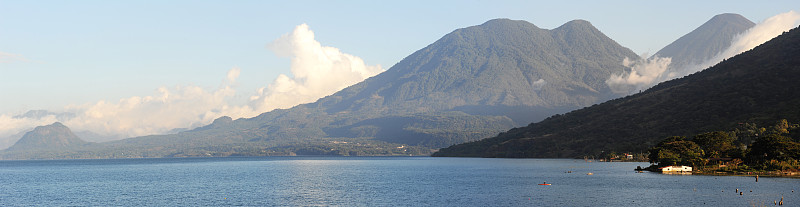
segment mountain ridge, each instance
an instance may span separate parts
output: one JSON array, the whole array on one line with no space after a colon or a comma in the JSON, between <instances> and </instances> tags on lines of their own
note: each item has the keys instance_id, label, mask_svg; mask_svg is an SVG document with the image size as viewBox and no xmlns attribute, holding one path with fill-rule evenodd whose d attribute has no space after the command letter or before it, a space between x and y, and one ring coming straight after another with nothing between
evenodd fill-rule
<instances>
[{"instance_id":1,"label":"mountain ridge","mask_svg":"<svg viewBox=\"0 0 800 207\"><path fill-rule=\"evenodd\" d=\"M800 59L796 58L800 53L800 29L795 28L751 50L733 57L698 73L659 84L641 93L610 101L590 107L551 117L543 121L507 131L495 137L449 147L438 151L434 156L527 157L575 157L595 155L605 152L642 152L665 137L687 135L734 128L738 123L749 122L765 125L780 119L800 120L800 111L795 106L800 105L800 92L791 89L799 88L800 84L792 77L800 77Z\"/></svg>"},{"instance_id":2,"label":"mountain ridge","mask_svg":"<svg viewBox=\"0 0 800 207\"><path fill-rule=\"evenodd\" d=\"M479 139L556 114L598 103L616 96L604 82L610 75L628 70L621 63L624 58L640 58L636 54L605 35L586 20L574 20L552 30L543 29L522 20L494 19L479 25L457 29L429 45L409 55L386 71L314 102L263 113L255 117L232 120L222 117L210 125L170 135L146 136L105 143L82 150L95 153L91 156L120 156L114 152L124 152L125 156L192 156L208 154L234 154L246 150L249 155L262 155L273 151L354 154L346 150L358 148L360 143L376 143L384 149L391 144L436 148Z\"/></svg>"},{"instance_id":3,"label":"mountain ridge","mask_svg":"<svg viewBox=\"0 0 800 207\"><path fill-rule=\"evenodd\" d=\"M652 57L671 57L672 61L669 68L679 69L694 64L699 64L704 61L713 57L729 47L734 37L742 33L755 26L755 23L738 14L732 13L724 13L715 16L697 28L676 40L655 53Z\"/></svg>"},{"instance_id":4,"label":"mountain ridge","mask_svg":"<svg viewBox=\"0 0 800 207\"><path fill-rule=\"evenodd\" d=\"M73 133L70 129L59 122L56 122L50 125L36 127L31 131L26 133L13 145L6 150L11 151L21 151L25 150L30 151L59 150L63 150L72 147L82 146L88 144L88 142L83 141Z\"/></svg>"}]
</instances>

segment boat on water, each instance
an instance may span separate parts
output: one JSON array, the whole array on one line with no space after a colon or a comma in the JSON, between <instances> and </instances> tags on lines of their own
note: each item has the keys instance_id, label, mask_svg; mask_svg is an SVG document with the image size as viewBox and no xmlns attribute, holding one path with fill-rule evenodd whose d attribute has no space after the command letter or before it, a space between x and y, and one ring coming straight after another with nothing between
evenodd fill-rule
<instances>
[{"instance_id":1,"label":"boat on water","mask_svg":"<svg viewBox=\"0 0 800 207\"><path fill-rule=\"evenodd\" d=\"M548 185L548 186L553 184L549 184L545 182L542 183L537 185Z\"/></svg>"}]
</instances>

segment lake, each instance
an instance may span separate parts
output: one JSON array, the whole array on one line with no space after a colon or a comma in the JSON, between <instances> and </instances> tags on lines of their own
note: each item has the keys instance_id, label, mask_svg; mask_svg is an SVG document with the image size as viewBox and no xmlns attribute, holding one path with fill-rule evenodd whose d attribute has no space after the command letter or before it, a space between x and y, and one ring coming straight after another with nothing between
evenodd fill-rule
<instances>
[{"instance_id":1,"label":"lake","mask_svg":"<svg viewBox=\"0 0 800 207\"><path fill-rule=\"evenodd\" d=\"M232 157L228 158L171 158L149 159L70 160L0 161L0 205L5 206L634 206L645 205L668 206L748 206L773 205L773 201L783 199L786 206L800 206L800 179L760 177L757 183L754 177L682 175L665 175L657 173L634 173L633 169L638 165L645 167L648 163L607 163L568 159L504 159L405 157ZM553 184L549 186L537 185L544 182ZM741 195L735 192L737 188L745 193Z\"/></svg>"}]
</instances>

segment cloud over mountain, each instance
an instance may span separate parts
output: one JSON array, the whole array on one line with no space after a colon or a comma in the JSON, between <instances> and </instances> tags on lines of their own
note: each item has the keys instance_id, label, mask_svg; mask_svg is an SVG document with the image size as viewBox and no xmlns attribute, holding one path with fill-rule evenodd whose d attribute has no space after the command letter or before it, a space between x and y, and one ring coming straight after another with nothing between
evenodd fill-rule
<instances>
[{"instance_id":1,"label":"cloud over mountain","mask_svg":"<svg viewBox=\"0 0 800 207\"><path fill-rule=\"evenodd\" d=\"M646 60L638 61L633 63L624 61L623 64L631 69L630 71L622 74L617 74L610 76L606 82L616 93L625 94L631 94L651 87L659 83L692 74L707 68L716 64L723 60L749 50L777 36L784 32L800 25L800 13L790 11L788 12L779 14L769 18L759 23L747 30L733 37L728 47L715 55L702 61L691 64L681 65L675 67L671 65L672 57L660 57L657 55Z\"/></svg>"},{"instance_id":2,"label":"cloud over mountain","mask_svg":"<svg viewBox=\"0 0 800 207\"><path fill-rule=\"evenodd\" d=\"M239 68L233 68L230 72L223 86L215 90L207 90L198 86L177 86L172 88L162 87L158 89L155 94L148 96L136 96L122 99L117 102L100 101L81 105L66 106L67 111L73 111L78 116L72 119L62 121L75 129L91 131L100 134L122 136L119 138L163 133L175 128L193 128L208 124L216 118L224 115L239 117L253 115L253 111L247 106L234 106L229 104L236 91L230 85L235 77L230 74L236 74Z\"/></svg>"},{"instance_id":3,"label":"cloud over mountain","mask_svg":"<svg viewBox=\"0 0 800 207\"><path fill-rule=\"evenodd\" d=\"M655 83L661 82L672 74L667 73L667 69L671 62L671 58L654 57L650 59L643 59L635 61L632 61L627 58L623 60L623 66L631 68L630 72L621 74L612 74L610 78L606 82L613 91L621 94L633 92L646 89L650 87Z\"/></svg>"},{"instance_id":4,"label":"cloud over mountain","mask_svg":"<svg viewBox=\"0 0 800 207\"><path fill-rule=\"evenodd\" d=\"M297 26L291 33L284 35L270 43L267 47L280 56L291 58L291 76L282 74L266 87L259 89L257 95L251 97L252 106L259 111L269 111L275 109L288 108L299 104L312 102L384 71L380 65L369 66L361 58L345 53L334 47L322 46L320 42L316 41L314 34L305 23Z\"/></svg>"},{"instance_id":5,"label":"cloud over mountain","mask_svg":"<svg viewBox=\"0 0 800 207\"><path fill-rule=\"evenodd\" d=\"M291 75L281 75L266 87L260 89L254 94L245 94L251 98L248 105L235 100L237 92L235 88L237 78L241 75L241 69L235 67L229 70L223 79L220 87L212 90L199 86L191 85L180 85L172 87L159 87L154 94L143 96L132 96L115 102L102 100L97 102L66 106L62 109L37 110L21 115L0 114L0 138L9 142L0 145L0 149L7 147L16 140L18 133L55 122L62 122L77 131L89 131L113 139L167 133L176 128L193 128L209 124L215 119L222 116L228 116L234 119L254 116L278 108L288 108L299 104L311 102L382 72L381 66L368 66L361 58L341 52L338 48L324 46L314 39L314 34L305 23L297 26L294 31L273 41L267 47L279 56L291 58ZM0 52L1 62L24 60L20 55ZM70 114L70 116L62 116L58 114Z\"/></svg>"}]
</instances>

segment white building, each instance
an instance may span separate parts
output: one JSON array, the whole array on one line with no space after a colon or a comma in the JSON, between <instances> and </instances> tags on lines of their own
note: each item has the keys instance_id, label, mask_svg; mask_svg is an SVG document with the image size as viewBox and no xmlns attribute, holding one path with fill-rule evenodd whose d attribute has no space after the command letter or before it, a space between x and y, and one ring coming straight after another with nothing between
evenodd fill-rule
<instances>
[{"instance_id":1,"label":"white building","mask_svg":"<svg viewBox=\"0 0 800 207\"><path fill-rule=\"evenodd\" d=\"M661 169L662 173L675 173L675 172L679 173L688 172L692 172L692 167L688 166L668 166L664 167L658 168Z\"/></svg>"}]
</instances>

